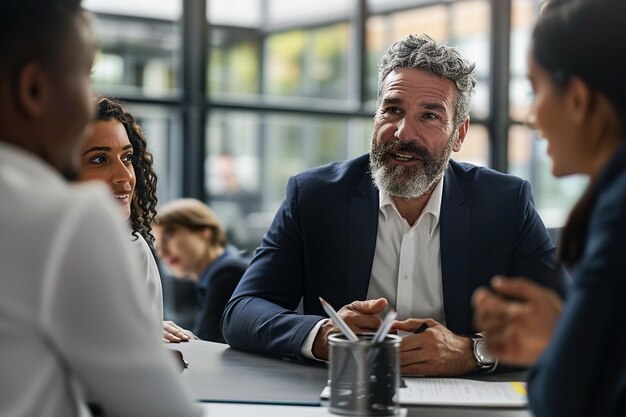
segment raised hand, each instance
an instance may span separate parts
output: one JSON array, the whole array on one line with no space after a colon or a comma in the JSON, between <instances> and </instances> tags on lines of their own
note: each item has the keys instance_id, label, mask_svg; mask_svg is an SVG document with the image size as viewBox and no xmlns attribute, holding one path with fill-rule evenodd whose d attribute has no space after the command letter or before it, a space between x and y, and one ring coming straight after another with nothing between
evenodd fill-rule
<instances>
[{"instance_id":1,"label":"raised hand","mask_svg":"<svg viewBox=\"0 0 626 417\"><path fill-rule=\"evenodd\" d=\"M563 307L563 302L557 293L524 278L511 278L495 277L492 281L492 287L494 291L484 288L478 289L474 294L472 300L475 311L474 324L476 328L486 333L487 345L489 352L503 362L516 365L532 365L547 347Z\"/></svg>"}]
</instances>

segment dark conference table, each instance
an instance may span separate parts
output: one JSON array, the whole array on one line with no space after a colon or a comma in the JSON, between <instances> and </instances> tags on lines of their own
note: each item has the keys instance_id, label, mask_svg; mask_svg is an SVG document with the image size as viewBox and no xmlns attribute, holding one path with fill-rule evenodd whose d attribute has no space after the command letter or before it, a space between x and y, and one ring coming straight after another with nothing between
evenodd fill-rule
<instances>
[{"instance_id":1,"label":"dark conference table","mask_svg":"<svg viewBox=\"0 0 626 417\"><path fill-rule=\"evenodd\" d=\"M182 377L190 387L194 398L203 402L221 402L320 406L321 401L319 396L327 381L327 369L325 365L305 365L281 359L257 355L239 351L222 344L203 341L193 341L185 343L167 345L169 347L181 351L190 366L182 373ZM425 406L401 406L408 409L408 416L453 417L531 417L530 413L527 409L510 408ZM522 374L502 374L483 376L477 379L496 381L519 380Z\"/></svg>"}]
</instances>

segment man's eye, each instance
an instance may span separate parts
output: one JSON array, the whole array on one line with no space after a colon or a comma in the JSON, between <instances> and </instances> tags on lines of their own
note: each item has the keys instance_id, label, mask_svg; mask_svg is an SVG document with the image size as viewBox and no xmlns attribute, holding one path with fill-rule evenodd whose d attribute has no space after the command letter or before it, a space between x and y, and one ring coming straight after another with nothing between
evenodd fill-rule
<instances>
[{"instance_id":1,"label":"man's eye","mask_svg":"<svg viewBox=\"0 0 626 417\"><path fill-rule=\"evenodd\" d=\"M383 108L383 113L395 114L399 114L401 113L401 109L397 107L388 107L384 109Z\"/></svg>"},{"instance_id":2,"label":"man's eye","mask_svg":"<svg viewBox=\"0 0 626 417\"><path fill-rule=\"evenodd\" d=\"M422 115L422 118L431 120L435 120L439 118L439 117L437 114L429 112L427 112Z\"/></svg>"}]
</instances>

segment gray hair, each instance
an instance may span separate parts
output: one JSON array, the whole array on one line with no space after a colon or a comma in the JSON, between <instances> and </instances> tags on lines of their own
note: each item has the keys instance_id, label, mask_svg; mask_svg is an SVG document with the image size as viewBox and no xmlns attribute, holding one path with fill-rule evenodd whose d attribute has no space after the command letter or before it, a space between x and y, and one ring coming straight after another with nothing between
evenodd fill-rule
<instances>
[{"instance_id":1,"label":"gray hair","mask_svg":"<svg viewBox=\"0 0 626 417\"><path fill-rule=\"evenodd\" d=\"M384 81L389 74L396 69L411 68L426 71L434 75L448 79L454 83L459 91L459 95L455 107L455 115L454 120L455 126L459 126L469 115L470 97L474 90L476 84L475 63L465 59L457 48L437 44L433 39L426 35L410 34L390 46L383 56L378 73L378 102L380 103Z\"/></svg>"}]
</instances>

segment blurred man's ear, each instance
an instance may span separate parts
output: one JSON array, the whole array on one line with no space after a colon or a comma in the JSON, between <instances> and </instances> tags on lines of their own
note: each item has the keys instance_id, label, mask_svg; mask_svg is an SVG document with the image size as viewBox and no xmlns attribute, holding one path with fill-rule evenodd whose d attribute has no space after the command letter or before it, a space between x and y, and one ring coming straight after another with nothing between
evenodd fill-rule
<instances>
[{"instance_id":1,"label":"blurred man's ear","mask_svg":"<svg viewBox=\"0 0 626 417\"><path fill-rule=\"evenodd\" d=\"M16 106L28 119L38 117L44 113L45 93L47 78L43 68L38 63L32 62L25 65L21 70L17 79Z\"/></svg>"},{"instance_id":2,"label":"blurred man's ear","mask_svg":"<svg viewBox=\"0 0 626 417\"><path fill-rule=\"evenodd\" d=\"M202 235L209 243L213 244L214 239L215 241L214 235L213 237L214 231L209 227L207 227L202 229Z\"/></svg>"},{"instance_id":3,"label":"blurred man's ear","mask_svg":"<svg viewBox=\"0 0 626 417\"><path fill-rule=\"evenodd\" d=\"M462 146L464 140L469 128L470 122L470 118L468 117L459 125L458 130L458 135L453 146L453 151L455 152L459 152Z\"/></svg>"}]
</instances>

